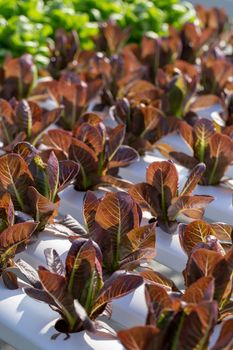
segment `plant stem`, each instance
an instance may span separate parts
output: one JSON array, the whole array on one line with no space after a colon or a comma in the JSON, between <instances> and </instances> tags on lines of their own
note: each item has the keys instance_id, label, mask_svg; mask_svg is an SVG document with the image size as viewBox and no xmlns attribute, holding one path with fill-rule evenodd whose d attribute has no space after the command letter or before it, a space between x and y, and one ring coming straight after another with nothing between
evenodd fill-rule
<instances>
[{"instance_id":1,"label":"plant stem","mask_svg":"<svg viewBox=\"0 0 233 350\"><path fill-rule=\"evenodd\" d=\"M216 158L211 172L209 178L209 182L208 180L209 185L212 185L213 179L217 168L218 162L218 158Z\"/></svg>"},{"instance_id":2,"label":"plant stem","mask_svg":"<svg viewBox=\"0 0 233 350\"><path fill-rule=\"evenodd\" d=\"M167 213L165 200L164 191L163 185L161 188L161 207L163 216L163 220L167 221Z\"/></svg>"},{"instance_id":3,"label":"plant stem","mask_svg":"<svg viewBox=\"0 0 233 350\"><path fill-rule=\"evenodd\" d=\"M88 315L91 310L92 302L93 288L95 273L95 271L93 271L92 274L89 285L88 290L86 294L86 298L85 307L84 307L87 313L88 313Z\"/></svg>"},{"instance_id":4,"label":"plant stem","mask_svg":"<svg viewBox=\"0 0 233 350\"><path fill-rule=\"evenodd\" d=\"M178 326L178 328L175 334L175 339L174 337L173 342L171 350L178 350L177 345L178 347L179 338L180 334L184 321L185 317L185 313L183 312L181 317L180 322Z\"/></svg>"}]
</instances>

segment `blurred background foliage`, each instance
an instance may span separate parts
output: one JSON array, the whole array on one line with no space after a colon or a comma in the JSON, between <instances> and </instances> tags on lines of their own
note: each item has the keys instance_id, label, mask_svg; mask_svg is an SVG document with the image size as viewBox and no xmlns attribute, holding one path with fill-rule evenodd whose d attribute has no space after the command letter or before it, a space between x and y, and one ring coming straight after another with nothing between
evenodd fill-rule
<instances>
[{"instance_id":1,"label":"blurred background foliage","mask_svg":"<svg viewBox=\"0 0 233 350\"><path fill-rule=\"evenodd\" d=\"M181 27L183 23L195 20L195 11L192 5L188 2L181 2L178 0L100 0L102 1L91 0L0 0L0 61L3 61L6 55L10 54L15 57L28 53L32 54L38 64L45 65L48 63L49 50L48 45L53 39L56 28L63 28L69 31L75 29L79 35L81 46L84 49L91 49L93 44L91 38L98 33L98 23L111 19L116 20L122 28L130 26L132 30L131 41L138 42L145 32L154 32L160 35L166 34L169 23L177 28Z\"/></svg>"}]
</instances>

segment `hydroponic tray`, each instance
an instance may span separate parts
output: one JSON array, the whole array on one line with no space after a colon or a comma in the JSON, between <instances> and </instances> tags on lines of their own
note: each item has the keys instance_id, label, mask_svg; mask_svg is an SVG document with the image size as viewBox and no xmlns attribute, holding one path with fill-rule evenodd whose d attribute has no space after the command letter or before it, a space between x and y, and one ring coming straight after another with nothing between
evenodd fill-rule
<instances>
[{"instance_id":1,"label":"hydroponic tray","mask_svg":"<svg viewBox=\"0 0 233 350\"><path fill-rule=\"evenodd\" d=\"M177 131L157 141L157 132L154 128L159 127L159 133L174 127L171 119L162 118L166 115L178 117L174 121L176 130L183 126L183 132L193 140L199 141L194 145L195 157L211 164L209 183L217 183L220 177L213 181L218 176L219 156L222 149L218 146L229 145L233 147L233 141L225 135L225 142L220 133L232 136L232 132L224 128L225 124L232 125L233 121L230 91L232 87L233 70L232 65L232 53L229 48L232 37L222 36L217 44L207 52L205 42L210 34L215 33L214 39L217 43L217 36L223 29L226 19L225 14L215 9L210 13L199 7L199 21L202 21L202 27L197 27L195 23L185 23L180 33L170 30L167 44L167 38L144 37L139 46L130 45L124 48L124 40L128 40L128 34L111 21L102 27L101 33L104 37L104 41L96 42L96 56L82 54L75 32L69 34L64 31L58 31L54 46L49 48L51 52L50 62L45 71L41 70L42 76L52 76L41 79L31 96L30 94L34 79L34 66L31 55L25 55L19 58L6 60L2 68L0 94L7 101L1 100L0 105L2 133L0 152L18 153L26 158L26 162L21 158L19 168L15 166L10 176L4 175L10 168L8 163L20 157L14 154L4 158L1 174L1 188L6 196L2 202L4 219L1 223L2 230L27 219L28 212L34 220L41 223L40 214L48 215L48 206L52 213L56 212L54 203L60 198L59 214L63 215L70 214L83 225L83 201L86 192L77 191L70 185L57 196L60 186L63 187L65 181L74 182L78 176L80 188L99 188L94 184L101 182L106 175L115 174L114 169L120 168L119 175L133 184L145 182L147 168L152 162L168 160L158 150L159 143L166 143L176 150L191 155L190 150ZM127 296L112 301L111 320L104 316L106 328L93 334L86 331L69 334L60 334L55 338L55 323L59 316L52 308L27 296L23 289L11 290L6 289L1 278L0 285L0 338L20 350L59 350L64 347L68 350L79 348L85 350L123 350L123 347L110 330L111 326L116 330L144 324L147 316L147 306L145 294L145 287L149 291L148 285L142 284ZM68 238L54 233L52 225L47 225L43 232L30 236L35 231L26 232L21 242L30 241L26 250L16 255L15 259L20 258L26 261L33 267L46 266L45 248L54 248L64 263L71 245ZM181 246L179 238L179 224L177 230L171 235L156 226L156 255L154 260L139 267L154 267L156 261L181 274L187 264L187 256ZM224 182L216 186L197 186L193 194L210 195L214 198L205 211L204 219L209 222L219 221L233 225L232 190ZM71 272L69 276L69 262L66 263L66 272L59 264L50 268L56 275L53 280L63 281L67 289L64 295L71 294L73 299L78 298L73 292L75 267L78 258L70 253L68 257L75 260L71 262ZM161 203L155 203L160 208L154 212L159 221L173 223L176 219L176 215L168 214L165 202L167 193L163 196L165 185L157 195ZM128 144L135 146L149 144L148 138L156 142L154 150L148 152L132 165L123 167L138 159L138 153L128 146L122 146L123 140ZM186 168L175 163L175 167L167 162L166 165L176 179L176 169L179 175L179 185L181 188L190 174ZM104 305L105 300L93 312L91 300L93 294L88 285L87 297L83 290L79 302L85 295L85 306L89 315L94 316ZM3 234L1 255L11 245L18 244L19 235L10 227L8 232L13 232L8 241L8 236ZM93 244L89 241L90 254L94 268L101 276L101 258ZM104 274L119 267L121 262L132 258L132 255L127 255L125 260L120 257L119 249L115 249L116 256L111 261L111 267L104 265ZM196 127L191 131L180 121L181 117L189 121L191 125L200 118L208 118L207 122L201 123L202 130L198 137ZM110 213L101 228L117 235L115 242L121 244L120 230L114 231ZM117 200L125 198L132 203L133 220L140 222L140 211L131 197L121 193ZM69 310L63 313L70 329L77 329L78 319ZM59 139L58 145L47 135L40 139L42 132L57 128L61 130L62 125L65 130L56 134ZM183 21L190 14L181 12L189 8L194 15L192 5L180 6L175 4L171 11L179 10ZM9 248L10 253L3 255L1 271L12 265L12 252ZM18 182L22 185L23 201L14 180L20 176L21 164L25 172L21 177L26 181ZM214 149L210 139L217 134L221 141L217 141L216 161L211 163ZM27 141L36 146L40 144L38 150L29 145L21 144L15 148L12 143L13 139ZM214 343L222 326L217 324L210 340L210 347ZM95 193L99 198L109 191L116 191L116 189L100 187ZM220 253L206 252L220 256L220 261L226 264L226 272L230 265L227 253L225 260ZM23 203L25 197L35 200L32 212L27 204ZM144 211L141 225L148 224L151 214ZM94 220L101 226L100 222L105 213L99 209ZM225 69L219 77L214 69L215 62ZM151 259L152 250L151 245L147 251L147 240L142 249ZM233 166L229 166L225 176L233 180ZM208 293L212 289L215 281L207 278L204 283L208 283ZM207 95L212 104L206 108L202 93ZM132 239L128 236L131 252L133 248L133 239L138 240L134 230ZM166 66L173 56L179 58L174 66ZM172 197L176 197L177 187L175 181L174 190L168 186ZM54 298L56 306L60 307L60 299L50 291L49 292ZM24 217L18 212L14 217L14 205L22 209ZM20 225L36 228L37 223L27 223L21 222ZM188 217L180 216L177 221L189 223ZM206 168L202 164L196 167L202 175ZM36 156L38 151L44 151L43 160ZM51 113L45 112L34 103L39 101L40 107L50 110ZM49 273L39 268L39 277ZM101 110L100 115L93 116L95 108ZM226 155L227 164L232 164L231 156ZM42 283L43 288L49 290L48 281ZM142 282L142 278L137 275L132 277L137 281ZM13 96L18 99L25 98L17 104L15 99L10 100ZM82 119L83 110L91 113ZM198 142L203 143L200 148L196 151L195 147ZM229 5L232 0L224 0L223 4ZM95 275L94 271L89 282L93 283ZM83 124L77 126L76 122L81 118ZM117 284L114 297L118 295L119 289ZM232 80L226 78L225 68ZM208 68L212 74L208 82ZM197 211L193 213L189 215L197 218ZM46 85L46 80L50 80L53 85ZM219 245L211 238L210 245L214 241L219 250ZM197 41L192 42L191 32ZM198 108L193 107L199 98ZM144 242L147 238L147 232L143 236ZM168 56L163 63L163 54ZM205 197L203 207L209 199ZM55 287L63 291L60 284ZM53 108L60 106L53 114ZM178 89L179 99L175 100ZM24 88L29 90L24 96ZM54 153L50 153L50 147L54 149ZM39 204L42 209L39 214L38 210ZM160 47L159 56L155 53ZM224 40L230 40L227 46ZM157 60L151 60L154 54ZM87 164L91 169L84 169ZM68 161L60 163L67 157ZM154 225L148 227L149 232ZM175 344L178 336L174 336ZM117 128L110 132L111 127ZM198 56L203 50L203 56ZM33 170L34 165L36 170L34 175ZM194 310L199 317L199 311ZM63 62L59 65L60 57ZM138 144L137 136L141 140ZM198 207L198 214L202 213ZM217 320L217 313L213 312ZM188 60L182 63L181 59ZM203 226L212 227L203 223ZM211 295L211 304L214 308ZM224 152L228 154L225 146ZM216 1L211 1L212 6ZM107 47L102 49L102 44ZM196 65L191 67L191 62ZM127 100L121 100L124 96ZM109 206L105 206L106 212ZM58 276L61 271L62 277ZM80 164L75 164L74 160Z\"/></svg>"}]
</instances>

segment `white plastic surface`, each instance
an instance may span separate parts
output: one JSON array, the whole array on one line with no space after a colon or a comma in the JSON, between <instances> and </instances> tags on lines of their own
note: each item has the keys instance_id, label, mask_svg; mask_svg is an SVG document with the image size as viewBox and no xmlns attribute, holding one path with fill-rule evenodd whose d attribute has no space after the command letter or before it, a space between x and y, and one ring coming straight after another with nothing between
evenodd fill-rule
<instances>
[{"instance_id":1,"label":"white plastic surface","mask_svg":"<svg viewBox=\"0 0 233 350\"><path fill-rule=\"evenodd\" d=\"M40 237L34 242L29 245L28 246L26 250L19 254L18 254L16 258L21 258L30 264L35 268L36 268L40 265L46 265L45 257L44 254L44 250L47 248L52 248L56 250L64 262L67 252L70 248L71 244L69 240L60 236L56 236L53 234L49 232L45 231L40 233Z\"/></svg>"},{"instance_id":2,"label":"white plastic surface","mask_svg":"<svg viewBox=\"0 0 233 350\"><path fill-rule=\"evenodd\" d=\"M84 200L85 192L79 192L75 190L74 189L72 185L64 190L60 193L59 194L60 199L61 199L60 203L59 212L62 215L70 214L70 215L79 220L82 218L83 198Z\"/></svg>"}]
</instances>

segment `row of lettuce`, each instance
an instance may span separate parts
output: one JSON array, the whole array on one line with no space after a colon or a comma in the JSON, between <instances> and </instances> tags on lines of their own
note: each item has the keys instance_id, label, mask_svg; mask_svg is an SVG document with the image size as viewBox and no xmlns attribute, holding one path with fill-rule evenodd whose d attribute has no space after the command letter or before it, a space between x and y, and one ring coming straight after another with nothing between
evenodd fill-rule
<instances>
[{"instance_id":1,"label":"row of lettuce","mask_svg":"<svg viewBox=\"0 0 233 350\"><path fill-rule=\"evenodd\" d=\"M187 20L195 20L195 10L189 2L181 3L177 0L155 1L131 0L104 1L60 0L11 0L7 1L1 0L0 3L0 39L1 43L0 56L1 61L8 54L15 56L19 56L24 53L28 53L32 54L37 62L44 66L48 60L50 49L53 44L54 35L57 28L63 28L68 31L75 30L78 32L82 47L86 49L93 46L90 37L98 34L98 23L102 22L111 18L118 21L121 27L131 26L133 35L132 39L138 41L144 32L150 32L161 34L166 33L169 24L173 24L178 28Z\"/></svg>"},{"instance_id":2,"label":"row of lettuce","mask_svg":"<svg viewBox=\"0 0 233 350\"><path fill-rule=\"evenodd\" d=\"M201 5L197 9L199 21L195 23L186 22L179 30L171 26L168 35L160 38L144 35L140 43L127 43L130 38L130 29L121 29L113 20L103 24L94 42L94 50L81 50L76 31L69 33L62 29L57 32L54 49L50 53L50 63L44 68L38 70L30 55L6 59L2 68L0 86L1 142L0 175L0 274L6 286L11 289L24 287L24 291L31 297L49 304L61 317L54 326L59 332L70 333L85 330L96 333L99 328L98 315L111 315L111 301L132 292L144 282L148 314L146 325L119 332L115 334L127 349L188 349L206 349L215 326L223 321L222 330L216 344L210 349L230 349L232 345L232 272L233 268L232 225L217 222L209 224L202 219L206 206L215 199L211 196L193 194L196 185L227 186L232 186L224 174L233 161L233 96L232 31L227 25L228 19L223 11L215 9L205 10ZM161 227L164 235L178 232L181 246L187 255L187 263L183 273L185 289L181 291L170 279L144 265L156 257L156 227ZM40 232L47 228L71 242L64 265L52 246L45 251L47 266L35 270L23 260L14 261L15 254L25 248L32 238L40 241ZM183 189L179 189L179 176L174 164L170 159L149 164L143 183L133 184L119 177L119 169L138 161L140 156L156 148L167 158L172 159L191 170ZM77 192L86 191L83 206L83 225L69 215L57 220L60 202L59 192L71 185ZM187 155L158 140L163 136L177 132L191 150ZM98 198L93 191L104 187L115 190ZM180 225L181 214L193 222ZM150 214L148 222L142 219L144 210Z\"/></svg>"}]
</instances>

